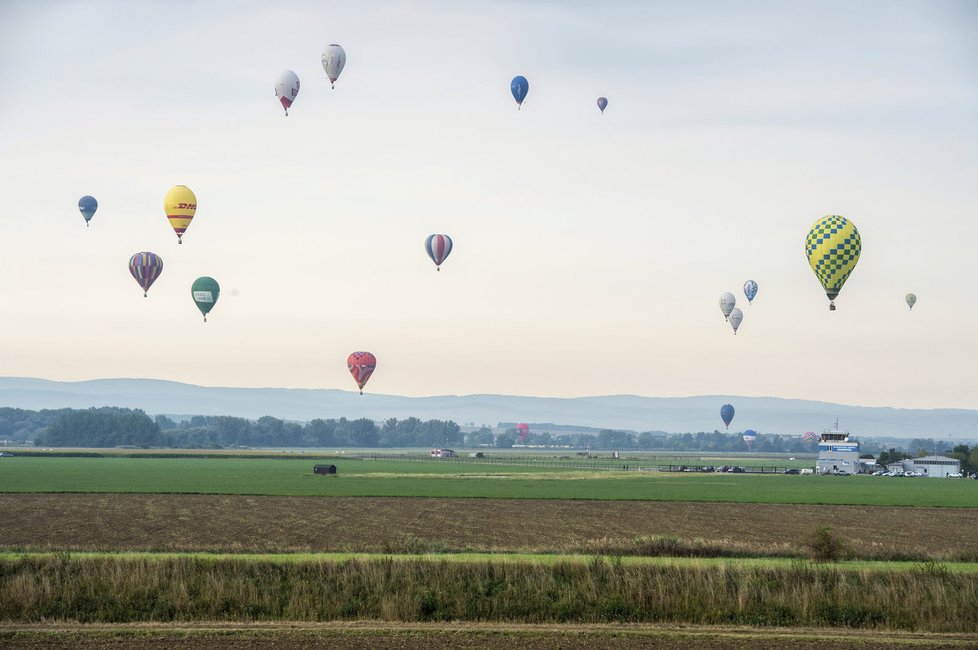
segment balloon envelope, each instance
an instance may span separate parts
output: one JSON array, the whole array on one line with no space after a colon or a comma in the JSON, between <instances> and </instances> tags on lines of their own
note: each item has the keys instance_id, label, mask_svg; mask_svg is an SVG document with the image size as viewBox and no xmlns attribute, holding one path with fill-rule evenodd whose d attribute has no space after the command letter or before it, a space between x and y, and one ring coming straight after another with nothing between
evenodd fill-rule
<instances>
[{"instance_id":1,"label":"balloon envelope","mask_svg":"<svg viewBox=\"0 0 978 650\"><path fill-rule=\"evenodd\" d=\"M428 237L425 242L425 250L438 268L441 265L452 251L453 243L451 239L448 235L440 234L433 234Z\"/></svg>"},{"instance_id":2,"label":"balloon envelope","mask_svg":"<svg viewBox=\"0 0 978 650\"><path fill-rule=\"evenodd\" d=\"M184 185L176 185L167 192L164 199L164 210L171 225L178 237L178 242L182 244L182 237L195 215L197 204L197 200L194 192Z\"/></svg>"},{"instance_id":3,"label":"balloon envelope","mask_svg":"<svg viewBox=\"0 0 978 650\"><path fill-rule=\"evenodd\" d=\"M363 389L376 367L376 358L371 352L357 351L350 354L347 361L349 371L354 378L362 395Z\"/></svg>"},{"instance_id":4,"label":"balloon envelope","mask_svg":"<svg viewBox=\"0 0 978 650\"><path fill-rule=\"evenodd\" d=\"M275 85L275 93L283 107L287 116L288 110L296 99L300 87L300 83L297 74L290 70L285 70L280 75Z\"/></svg>"},{"instance_id":5,"label":"balloon envelope","mask_svg":"<svg viewBox=\"0 0 978 650\"><path fill-rule=\"evenodd\" d=\"M98 205L97 201L94 197L87 195L82 197L78 202L78 207L87 224L93 217L97 209Z\"/></svg>"},{"instance_id":6,"label":"balloon envelope","mask_svg":"<svg viewBox=\"0 0 978 650\"><path fill-rule=\"evenodd\" d=\"M345 66L346 60L345 50L339 44L330 44L322 51L321 58L321 62L325 72L331 83L335 88L335 83L340 75Z\"/></svg>"},{"instance_id":7,"label":"balloon envelope","mask_svg":"<svg viewBox=\"0 0 978 650\"><path fill-rule=\"evenodd\" d=\"M514 98L520 107L523 102L528 92L528 82L526 78L522 76L515 76L511 82L511 91Z\"/></svg>"},{"instance_id":8,"label":"balloon envelope","mask_svg":"<svg viewBox=\"0 0 978 650\"><path fill-rule=\"evenodd\" d=\"M756 282L752 280L748 280L744 286L744 292L750 304L756 296L758 290L758 286Z\"/></svg>"},{"instance_id":9,"label":"balloon envelope","mask_svg":"<svg viewBox=\"0 0 978 650\"><path fill-rule=\"evenodd\" d=\"M728 427L732 420L735 414L735 408L730 404L725 404L721 406L720 413L722 419L726 427Z\"/></svg>"},{"instance_id":10,"label":"balloon envelope","mask_svg":"<svg viewBox=\"0 0 978 650\"><path fill-rule=\"evenodd\" d=\"M519 423L516 428L518 432L520 439L525 441L528 437L529 431L529 425L525 423Z\"/></svg>"},{"instance_id":11,"label":"balloon envelope","mask_svg":"<svg viewBox=\"0 0 978 650\"><path fill-rule=\"evenodd\" d=\"M607 98L603 97L599 97L597 100L597 105L602 113L602 115L608 104Z\"/></svg>"},{"instance_id":12,"label":"balloon envelope","mask_svg":"<svg viewBox=\"0 0 978 650\"><path fill-rule=\"evenodd\" d=\"M731 312L728 319L735 334L737 331L743 319L742 311L738 308L734 308Z\"/></svg>"},{"instance_id":13,"label":"balloon envelope","mask_svg":"<svg viewBox=\"0 0 978 650\"><path fill-rule=\"evenodd\" d=\"M806 238L806 252L811 267L830 300L830 310L835 310L834 300L837 296L858 262L861 251L861 237L854 223L844 217L837 215L830 215L820 219L813 224Z\"/></svg>"},{"instance_id":14,"label":"balloon envelope","mask_svg":"<svg viewBox=\"0 0 978 650\"><path fill-rule=\"evenodd\" d=\"M905 298L907 304L910 309L912 309L917 299L914 293L908 293Z\"/></svg>"},{"instance_id":15,"label":"balloon envelope","mask_svg":"<svg viewBox=\"0 0 978 650\"><path fill-rule=\"evenodd\" d=\"M196 279L193 283L191 288L192 298L204 317L206 323L206 317L209 312L214 306L220 294L220 288L218 283L211 277L203 276Z\"/></svg>"},{"instance_id":16,"label":"balloon envelope","mask_svg":"<svg viewBox=\"0 0 978 650\"><path fill-rule=\"evenodd\" d=\"M162 272L163 266L161 258L152 252L140 252L135 254L130 258L129 265L130 272L139 284L144 289L144 297L148 295L149 289Z\"/></svg>"},{"instance_id":17,"label":"balloon envelope","mask_svg":"<svg viewBox=\"0 0 978 650\"><path fill-rule=\"evenodd\" d=\"M742 437L748 448L751 448L752 445L756 440L758 436L757 432L752 430L745 430Z\"/></svg>"},{"instance_id":18,"label":"balloon envelope","mask_svg":"<svg viewBox=\"0 0 978 650\"><path fill-rule=\"evenodd\" d=\"M720 296L719 303L720 308L726 320L730 318L729 317L736 304L736 300L733 294L729 292L725 292Z\"/></svg>"}]
</instances>

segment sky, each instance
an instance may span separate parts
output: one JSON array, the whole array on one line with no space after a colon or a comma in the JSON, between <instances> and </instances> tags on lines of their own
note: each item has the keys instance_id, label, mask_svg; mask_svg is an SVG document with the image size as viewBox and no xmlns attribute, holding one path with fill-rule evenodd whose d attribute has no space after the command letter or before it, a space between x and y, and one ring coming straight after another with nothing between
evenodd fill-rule
<instances>
[{"instance_id":1,"label":"sky","mask_svg":"<svg viewBox=\"0 0 978 650\"><path fill-rule=\"evenodd\" d=\"M0 183L6 217L3 231L0 374L68 381L115 377L145 377L214 386L356 389L345 362L352 350L371 350L379 362L365 392L414 396L486 393L567 397L610 394L774 396L881 406L978 408L978 253L978 4L966 1L658 2L311 2L4 1L0 6ZM841 213L857 225L863 240L862 257L831 311L804 253L805 234L817 218ZM180 246L163 213L163 195L175 183L194 189L199 209ZM165 268L146 298L127 270L129 257L140 250L158 253ZM222 294L205 324L190 297L190 284L204 274L220 282ZM274 81L285 68L297 72L302 88L287 118L273 93ZM439 273L423 250L424 239L433 232L450 234L455 248ZM319 54L331 42L344 46L348 64L331 91ZM717 306L721 292L734 292L745 317L735 336ZM97 197L99 208L88 229L75 206L85 193ZM519 111L508 86L518 73L530 80L528 97ZM741 287L750 278L760 287L749 307ZM912 290L919 300L911 312L903 299ZM609 98L604 116L594 102Z\"/></svg>"}]
</instances>

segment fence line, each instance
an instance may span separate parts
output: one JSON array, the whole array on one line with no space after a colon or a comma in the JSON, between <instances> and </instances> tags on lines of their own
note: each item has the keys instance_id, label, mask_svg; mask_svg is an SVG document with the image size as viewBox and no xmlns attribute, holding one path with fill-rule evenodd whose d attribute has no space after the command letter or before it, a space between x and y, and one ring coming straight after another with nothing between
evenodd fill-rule
<instances>
[{"instance_id":1,"label":"fence line","mask_svg":"<svg viewBox=\"0 0 978 650\"><path fill-rule=\"evenodd\" d=\"M445 463L465 465L513 466L572 469L592 471L651 471L674 472L708 472L716 470L699 464L676 463L684 459L671 456L666 458L652 457L641 458L638 463L633 459L591 458L528 457L511 455L474 457L467 455L460 455L445 457L433 457L424 452L359 452L348 456L362 460L399 460L403 461ZM738 473L766 474L771 473L781 474L787 467L768 466L743 466ZM663 460L670 460L670 464L663 464Z\"/></svg>"}]
</instances>

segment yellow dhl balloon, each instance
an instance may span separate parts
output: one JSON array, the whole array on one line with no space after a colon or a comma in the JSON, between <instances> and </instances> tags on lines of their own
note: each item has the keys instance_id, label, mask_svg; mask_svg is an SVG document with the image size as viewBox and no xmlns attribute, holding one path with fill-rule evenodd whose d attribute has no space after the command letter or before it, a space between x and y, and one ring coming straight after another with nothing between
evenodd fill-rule
<instances>
[{"instance_id":1,"label":"yellow dhl balloon","mask_svg":"<svg viewBox=\"0 0 978 650\"><path fill-rule=\"evenodd\" d=\"M854 223L844 217L837 215L830 215L818 220L811 228L806 238L806 251L810 265L830 301L830 310L835 310L834 299L836 298L858 262L861 251L861 237Z\"/></svg>"},{"instance_id":2,"label":"yellow dhl balloon","mask_svg":"<svg viewBox=\"0 0 978 650\"><path fill-rule=\"evenodd\" d=\"M197 204L197 200L194 192L184 185L176 185L167 192L164 199L164 209L170 223L178 237L178 243L182 243L182 236L195 215Z\"/></svg>"}]
</instances>

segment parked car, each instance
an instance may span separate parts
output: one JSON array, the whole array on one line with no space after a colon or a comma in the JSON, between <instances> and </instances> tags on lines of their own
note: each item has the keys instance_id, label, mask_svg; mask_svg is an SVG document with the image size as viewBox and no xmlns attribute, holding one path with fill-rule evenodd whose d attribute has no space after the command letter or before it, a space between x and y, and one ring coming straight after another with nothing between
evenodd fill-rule
<instances>
[{"instance_id":1,"label":"parked car","mask_svg":"<svg viewBox=\"0 0 978 650\"><path fill-rule=\"evenodd\" d=\"M801 469L800 474L803 475L814 475L814 470L810 468L803 468L805 469Z\"/></svg>"},{"instance_id":2,"label":"parked car","mask_svg":"<svg viewBox=\"0 0 978 650\"><path fill-rule=\"evenodd\" d=\"M945 476L948 478L961 478L964 476L960 473L949 473Z\"/></svg>"},{"instance_id":3,"label":"parked car","mask_svg":"<svg viewBox=\"0 0 978 650\"><path fill-rule=\"evenodd\" d=\"M801 470L796 468L787 468L789 469L785 469L783 473L787 475L799 475L801 472Z\"/></svg>"},{"instance_id":4,"label":"parked car","mask_svg":"<svg viewBox=\"0 0 978 650\"><path fill-rule=\"evenodd\" d=\"M852 474L846 470L838 470L836 473L837 476L849 476Z\"/></svg>"}]
</instances>

